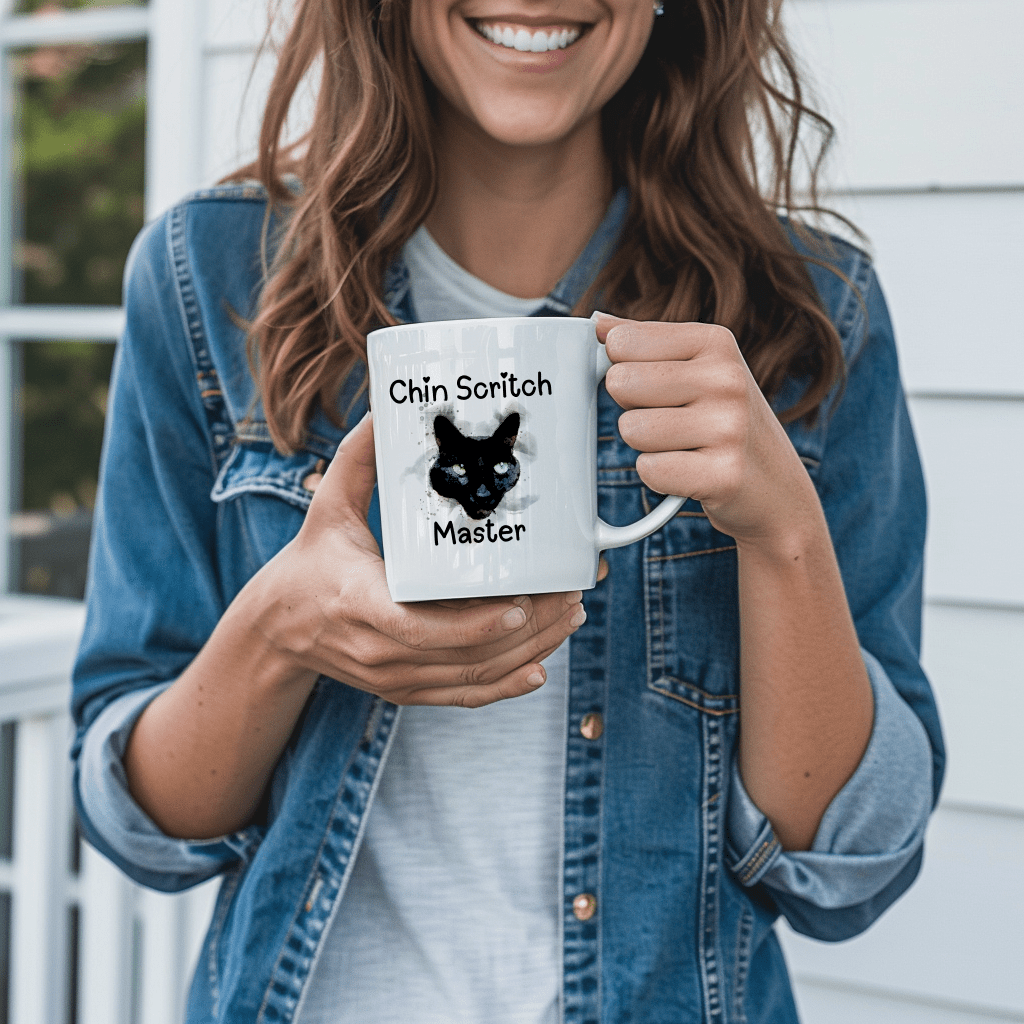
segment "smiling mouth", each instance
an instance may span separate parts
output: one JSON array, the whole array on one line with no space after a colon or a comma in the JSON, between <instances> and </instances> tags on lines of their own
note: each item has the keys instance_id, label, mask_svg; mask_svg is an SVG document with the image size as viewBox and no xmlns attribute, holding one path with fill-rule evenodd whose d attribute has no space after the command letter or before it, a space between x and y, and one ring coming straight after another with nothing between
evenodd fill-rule
<instances>
[{"instance_id":1,"label":"smiling mouth","mask_svg":"<svg viewBox=\"0 0 1024 1024\"><path fill-rule=\"evenodd\" d=\"M542 53L566 48L576 42L584 33L587 26L573 25L556 25L545 28L532 28L519 24L477 20L470 23L476 32L495 45L522 52Z\"/></svg>"}]
</instances>

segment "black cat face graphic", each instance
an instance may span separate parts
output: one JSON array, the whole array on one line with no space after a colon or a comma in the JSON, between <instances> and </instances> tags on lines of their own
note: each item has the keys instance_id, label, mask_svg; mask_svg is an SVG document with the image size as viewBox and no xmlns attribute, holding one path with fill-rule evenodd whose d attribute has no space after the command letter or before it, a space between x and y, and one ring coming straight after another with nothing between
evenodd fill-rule
<instances>
[{"instance_id":1,"label":"black cat face graphic","mask_svg":"<svg viewBox=\"0 0 1024 1024\"><path fill-rule=\"evenodd\" d=\"M519 480L520 468L513 451L520 424L520 414L512 413L504 419L490 437L465 436L447 417L439 415L434 419L434 430L439 454L429 473L430 484L439 495L457 500L471 519L484 519L494 511L504 496Z\"/></svg>"}]
</instances>

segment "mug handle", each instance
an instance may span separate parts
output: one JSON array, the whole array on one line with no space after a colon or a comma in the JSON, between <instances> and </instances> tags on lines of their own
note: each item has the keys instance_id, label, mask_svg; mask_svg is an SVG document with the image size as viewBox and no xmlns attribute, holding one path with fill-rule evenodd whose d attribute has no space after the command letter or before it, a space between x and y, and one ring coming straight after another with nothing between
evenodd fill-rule
<instances>
[{"instance_id":1,"label":"mug handle","mask_svg":"<svg viewBox=\"0 0 1024 1024\"><path fill-rule=\"evenodd\" d=\"M621 527L612 526L599 518L597 523L595 543L598 551L602 551L626 546L645 538L659 529L675 516L687 499L679 496L666 496L652 511L635 523ZM597 369L597 384L603 380L612 363L608 357L604 344L597 340L595 335Z\"/></svg>"}]
</instances>

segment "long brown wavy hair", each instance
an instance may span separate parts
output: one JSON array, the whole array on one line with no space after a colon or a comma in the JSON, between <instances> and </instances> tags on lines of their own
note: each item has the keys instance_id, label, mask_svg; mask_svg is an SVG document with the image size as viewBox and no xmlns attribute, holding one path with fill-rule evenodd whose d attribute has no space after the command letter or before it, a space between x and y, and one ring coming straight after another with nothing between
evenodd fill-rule
<instances>
[{"instance_id":1,"label":"long brown wavy hair","mask_svg":"<svg viewBox=\"0 0 1024 1024\"><path fill-rule=\"evenodd\" d=\"M817 176L833 133L830 123L806 104L798 68L779 21L782 0L667 0L636 71L604 110L604 135L617 182L627 185L632 200L619 248L576 311L588 316L598 295L604 310L642 320L714 322L731 328L755 378L770 399L790 375L806 383L799 401L781 415L785 422L812 415L844 371L840 341L778 215L794 213L794 179L800 154L808 152L809 200L800 210L817 210ZM431 86L418 64L410 38L407 0L298 0L270 88L256 161L230 178L260 178L282 225L270 242L265 284L249 325L250 352L272 438L282 451L299 449L316 404L340 424L339 388L364 357L367 331L394 322L381 297L385 269L428 215L436 195L437 169L432 146ZM320 75L315 114L303 138L284 143L285 122L299 86L311 73ZM803 238L827 264L825 236L804 231ZM816 145L806 148L802 130L813 128ZM302 188L289 187L288 175L298 175Z\"/></svg>"}]
</instances>

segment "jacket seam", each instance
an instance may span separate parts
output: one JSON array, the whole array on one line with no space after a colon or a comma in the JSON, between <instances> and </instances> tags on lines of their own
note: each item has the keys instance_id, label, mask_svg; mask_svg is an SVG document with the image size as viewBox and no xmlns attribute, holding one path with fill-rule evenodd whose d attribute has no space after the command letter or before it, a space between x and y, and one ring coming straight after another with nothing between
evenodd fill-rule
<instances>
[{"instance_id":1,"label":"jacket seam","mask_svg":"<svg viewBox=\"0 0 1024 1024\"><path fill-rule=\"evenodd\" d=\"M763 841L751 860L739 875L741 881L745 886L752 881L760 869L780 845L778 839L773 835Z\"/></svg>"},{"instance_id":2,"label":"jacket seam","mask_svg":"<svg viewBox=\"0 0 1024 1024\"><path fill-rule=\"evenodd\" d=\"M739 707L733 708L720 709L710 708L706 706L687 699L679 695L664 689L657 687L655 683L649 683L648 687L651 691L663 696L674 700L701 712L714 717L723 717L739 713Z\"/></svg>"},{"instance_id":3,"label":"jacket seam","mask_svg":"<svg viewBox=\"0 0 1024 1024\"><path fill-rule=\"evenodd\" d=\"M696 556L733 551L737 550L737 545L732 545L705 549L693 551L661 555L649 556L649 561L668 561L696 557Z\"/></svg>"},{"instance_id":4,"label":"jacket seam","mask_svg":"<svg viewBox=\"0 0 1024 1024\"><path fill-rule=\"evenodd\" d=\"M180 306L188 339L190 356L195 371L200 400L205 413L208 443L213 470L216 475L227 458L234 435L233 424L227 410L219 377L210 355L202 318L191 277L186 242L185 204L180 204L171 210L168 220L172 263ZM225 428L225 433L219 444L215 424Z\"/></svg>"},{"instance_id":5,"label":"jacket seam","mask_svg":"<svg viewBox=\"0 0 1024 1024\"><path fill-rule=\"evenodd\" d=\"M308 876L302 890L303 894L311 892L316 880L321 874L321 860L331 829L331 823L335 818L347 775L359 753L359 746L355 745L339 777L339 782L329 816ZM265 992L256 1017L257 1024L262 1021L273 989L274 978L284 957L289 935L293 933L305 900L300 899L294 910L282 944L269 973L270 982ZM339 886L339 895L345 877L348 873L348 864ZM354 851L349 863L354 860ZM366 715L369 720L370 713Z\"/></svg>"},{"instance_id":6,"label":"jacket seam","mask_svg":"<svg viewBox=\"0 0 1024 1024\"><path fill-rule=\"evenodd\" d=\"M754 924L753 912L749 902L744 902L741 913L737 936L735 959L734 1012L735 1024L746 1024L747 1018L745 1005L746 983L749 971L751 943Z\"/></svg>"},{"instance_id":7,"label":"jacket seam","mask_svg":"<svg viewBox=\"0 0 1024 1024\"><path fill-rule=\"evenodd\" d=\"M220 997L219 974L217 966L217 957L223 932L224 924L232 903L244 869L241 864L231 878L223 883L224 887L219 895L222 903L211 926L212 933L207 967L214 1015L218 1015Z\"/></svg>"},{"instance_id":8,"label":"jacket seam","mask_svg":"<svg viewBox=\"0 0 1024 1024\"><path fill-rule=\"evenodd\" d=\"M367 798L345 867L339 879L332 906L318 936L309 967L301 984L300 993L290 1019L294 1022L298 1020L307 995L309 982L321 954L324 940L334 920L353 870L367 827L369 815L396 732L402 707L391 705L396 711L387 727L388 731ZM322 879L321 862L344 791L347 777L360 752L360 747L357 743L341 775L331 812L303 891L304 895L312 892L318 878ZM269 980L255 1023L261 1024L274 989L275 977L284 957L289 935L293 933L306 900L300 900L294 911L283 943L269 975ZM363 726L365 734L372 719L376 717L379 731L389 703L377 696L367 713L367 726Z\"/></svg>"}]
</instances>

